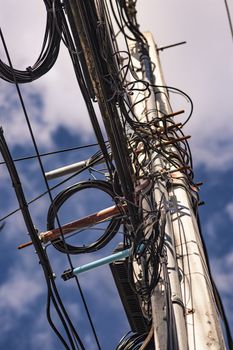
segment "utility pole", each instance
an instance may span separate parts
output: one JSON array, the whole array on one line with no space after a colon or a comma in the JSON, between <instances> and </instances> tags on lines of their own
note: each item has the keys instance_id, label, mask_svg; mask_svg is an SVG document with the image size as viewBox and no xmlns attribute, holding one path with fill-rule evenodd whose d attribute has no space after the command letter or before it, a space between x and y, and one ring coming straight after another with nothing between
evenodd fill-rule
<instances>
[{"instance_id":1,"label":"utility pole","mask_svg":"<svg viewBox=\"0 0 233 350\"><path fill-rule=\"evenodd\" d=\"M47 230L38 234L34 227L15 166L1 130L0 135L0 150L7 165L26 224L32 241L19 245L19 249L34 245L44 271L48 292L47 316L50 324L67 350L71 344L72 349L86 349L75 328L61 300L46 250L42 245L50 243L59 251L68 255L70 266L61 276L65 281L75 277L94 337L99 349L100 345L77 275L107 264L117 263L121 266L110 266L121 297L133 334L129 339L123 337L116 349L163 350L226 350L218 313L224 314L219 305L210 272L198 221L198 185L193 182L191 155L187 141L190 136L184 135L182 128L185 123L177 123L176 118L183 110L173 112L170 102L169 91L173 89L178 93L185 95L182 91L166 86L156 45L151 34L140 32L136 17L136 0L111 1L99 0L65 0L61 2L48 1L48 26L50 30L45 33L45 41L53 34L48 42L49 49L55 49L55 59L47 61L50 51L42 52L35 68L24 72L14 70L9 57L9 67L4 64L2 69L4 80L15 82L47 188L51 202L47 217ZM45 173L18 85L18 81L25 83L37 78L52 67L58 54L61 37L68 48L75 72L91 121L100 150L94 155L86 160ZM103 191L115 204L61 226L58 213L62 205L73 195L90 188ZM76 175L101 163L105 164L104 169L95 169L99 178L79 182L62 190L53 198L47 181L71 173ZM70 254L92 253L105 247L124 225L123 241L112 254L73 269ZM99 227L101 234L96 241L78 246L69 245L65 240L69 234L104 223L108 223L105 229ZM49 310L51 301L64 327L68 343L53 323ZM99 123L94 106L97 101L103 121L103 128ZM123 49L118 47L121 42L117 34L123 35L124 40ZM41 58L46 58L42 65L37 65ZM115 35L116 26L119 30ZM8 52L3 41L7 56ZM174 47L181 43L168 46Z\"/></svg>"},{"instance_id":2,"label":"utility pole","mask_svg":"<svg viewBox=\"0 0 233 350\"><path fill-rule=\"evenodd\" d=\"M140 122L150 122L153 126L153 120L159 120L158 125L154 129L155 133L153 141L156 151L150 150L150 169L155 178L152 196L154 201L161 209L161 214L166 222L164 239L165 255L161 260L161 271L159 280L152 294L151 301L155 343L156 349L163 350L167 349L169 344L171 348L180 350L195 349L225 349L221 331L210 279L194 210L197 203L196 188L191 188L187 174L187 166L183 164L179 143L184 141L189 137L183 136L177 137L177 130L181 127L174 122L174 116L180 113L173 113L170 104L168 92L163 76L157 48L150 33L144 34L148 44L147 54L140 52L141 48L137 40L129 42L131 60L140 80L148 84L150 95L148 97L148 89L130 98L132 103L133 109ZM102 91L98 82L101 76L94 77L96 69L90 53L89 42L82 26L82 21L77 20L80 15L81 2L72 1L69 5L73 31L79 33L88 69L98 100L102 101ZM110 142L116 145L115 134L111 128L111 115L106 108L101 106L103 114L108 113L103 118L106 124ZM112 152L118 170L119 160L122 155ZM120 166L119 176L123 179L125 168ZM142 200L142 207L147 211L148 201ZM145 155L142 149L139 159L143 162ZM146 238L150 236L150 229L146 229L144 233ZM128 196L129 202L130 207L133 197ZM134 81L135 87L141 82ZM105 107L105 101L101 104ZM136 214L132 211L132 217ZM144 93L143 99L139 100ZM131 210L129 206L129 215Z\"/></svg>"},{"instance_id":3,"label":"utility pole","mask_svg":"<svg viewBox=\"0 0 233 350\"><path fill-rule=\"evenodd\" d=\"M130 42L130 52L137 71L141 71L139 78L146 80L151 84L155 83L154 88L151 86L151 94L142 104L137 104L134 111L142 123L146 119L152 122L153 118L161 119L160 127L170 129L168 136L173 142L165 141L161 132L161 138L157 143L158 151L151 154L152 164L152 171L156 176L154 187L154 200L166 213L165 243L167 256L166 267L169 279L171 299L177 337L170 344L172 349L225 349L218 312L201 239L194 209L197 205L196 187L190 187L188 179L184 171L178 145L182 141L187 137L178 138L174 131L176 126L170 105L168 91L164 80L157 48L150 33L144 33L149 47L148 57L142 55L136 42ZM169 341L170 324L167 316L168 308L166 301L166 277L162 267L160 279L152 295L151 301L155 343L156 349L165 350ZM166 158L162 152L161 143L166 151ZM148 72L148 59L152 61ZM177 159L179 167L172 165L173 159L177 165Z\"/></svg>"}]
</instances>

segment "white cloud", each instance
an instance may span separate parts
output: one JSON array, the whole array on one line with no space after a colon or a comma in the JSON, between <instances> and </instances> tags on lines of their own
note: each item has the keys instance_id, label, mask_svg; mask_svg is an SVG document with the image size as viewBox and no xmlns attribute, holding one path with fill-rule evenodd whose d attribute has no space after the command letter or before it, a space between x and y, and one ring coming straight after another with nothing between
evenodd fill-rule
<instances>
[{"instance_id":1,"label":"white cloud","mask_svg":"<svg viewBox=\"0 0 233 350\"><path fill-rule=\"evenodd\" d=\"M96 350L96 345L93 341L92 337L88 335L86 335L85 339L84 339L86 347L90 350Z\"/></svg>"},{"instance_id":2,"label":"white cloud","mask_svg":"<svg viewBox=\"0 0 233 350\"><path fill-rule=\"evenodd\" d=\"M184 90L191 96L195 105L194 114L186 132L192 135L192 149L196 163L201 164L209 169L224 170L228 167L232 167L233 155L233 125L230 121L233 108L232 89L233 74L232 57L232 45L223 2L207 0L203 7L203 1L199 0L191 3L184 0L171 1L167 0L138 1L142 29L151 29L159 46L165 45L187 40L187 45L164 51L161 56L167 83ZM53 147L52 136L59 126L65 126L74 134L80 133L85 141L92 134L88 115L76 82L70 60L65 49L62 49L58 60L52 70L45 76L32 84L21 87L34 132L40 146ZM0 20L15 67L23 69L35 62L38 56L43 38L45 19L45 9L42 1L14 0L0 0ZM3 319L1 326L6 330L24 314L43 292L41 282L30 268L31 264L31 251L25 254L24 261L21 266L25 273L16 266L0 288L0 308ZM16 101L15 87L0 81L0 92L1 123L5 131L5 136L10 145L28 145L30 138L21 108ZM97 273L89 273L87 277L83 277L83 286L85 291L93 291L93 298L97 304L107 305L117 312L119 305L111 301L116 299L116 291L110 275L104 268L100 268ZM213 261L213 269L220 291L230 296L233 283L232 266L233 254L229 253L226 257ZM44 343L50 344L50 333L38 323L33 335L32 346L34 350L37 342L46 350ZM17 215L7 236L14 240L19 231L26 231L23 222ZM216 237L216 228L221 220L221 216L215 216L207 224L207 234ZM38 218L40 213L48 204L43 200L33 207L33 214ZM63 259L57 258L54 261L56 272L64 270ZM28 192L33 185L34 191L37 187L32 177L29 184L24 176L23 181ZM80 265L99 256L85 255L77 260ZM230 202L225 210L233 220L233 206ZM32 94L40 99L41 104L33 103ZM28 172L34 172L33 167L28 167ZM1 182L6 178L1 175Z\"/></svg>"},{"instance_id":3,"label":"white cloud","mask_svg":"<svg viewBox=\"0 0 233 350\"><path fill-rule=\"evenodd\" d=\"M187 40L187 45L167 50L161 53L166 79L169 85L174 85L188 92L194 101L195 107L193 118L185 131L193 135L192 148L195 162L211 169L222 170L226 167L230 167L233 159L233 124L229 122L233 108L231 94L231 85L233 80L232 53L232 45L225 7L223 3L215 2L208 0L203 8L201 0L195 2L191 4L183 0L178 0L174 2L167 1L159 1L155 4L153 0L147 0L147 7L142 1L138 1L138 12L141 28L152 31L159 46L175 43L180 41ZM85 137L89 137L91 132L89 118L78 87L67 51L63 48L55 65L49 73L38 81L25 88L25 98L30 109L29 95L31 90L41 95L43 103L43 110L31 110L30 115L39 144L51 144L51 136L59 125L67 126L73 133L78 133ZM45 9L42 2L33 3L24 0L19 3L15 0L4 1L0 0L1 11L0 18L12 56L17 67L24 68L36 61L41 46L45 24ZM9 111L8 118L11 123L11 127L7 127L7 121L3 123L12 142L23 143L30 139L22 120L22 114L18 109ZM3 104L9 101L9 90L4 87L5 91L0 93L0 100ZM24 13L30 13L25 22ZM11 17L15 25L11 26ZM12 8L16 9L13 14Z\"/></svg>"},{"instance_id":4,"label":"white cloud","mask_svg":"<svg viewBox=\"0 0 233 350\"><path fill-rule=\"evenodd\" d=\"M34 334L30 334L29 339L30 344L30 348L34 350L42 350L40 349L47 350L53 350L57 349L57 348L54 343L54 337L56 337L54 333L50 330L49 325L43 325L45 326L41 329L36 328L33 333Z\"/></svg>"},{"instance_id":5,"label":"white cloud","mask_svg":"<svg viewBox=\"0 0 233 350\"><path fill-rule=\"evenodd\" d=\"M215 280L220 292L225 298L225 299L228 297L232 298L233 275L233 250L231 250L228 254L219 258L216 257L211 259L211 265L213 272L214 280ZM225 311L230 315L230 310L233 312L232 306L232 304L230 309Z\"/></svg>"},{"instance_id":6,"label":"white cloud","mask_svg":"<svg viewBox=\"0 0 233 350\"><path fill-rule=\"evenodd\" d=\"M225 208L225 210L231 220L233 221L233 202L231 202L227 204Z\"/></svg>"},{"instance_id":7,"label":"white cloud","mask_svg":"<svg viewBox=\"0 0 233 350\"><path fill-rule=\"evenodd\" d=\"M231 96L233 77L232 52L232 42L224 2L208 0L203 8L203 2L199 0L191 3L183 0L170 1L166 0L156 2L147 0L147 6L142 2L138 1L139 15L142 24L141 28L152 29L159 47L164 46L186 40L187 44L179 47L168 49L160 54L167 84L180 88L189 94L194 102L194 113L192 118L185 130L186 134L192 134L192 148L195 164L200 164L208 169L223 170L232 166L233 156L233 125L231 121L233 106L233 101ZM185 110L190 108L184 103ZM233 13L233 6L231 6L231 13Z\"/></svg>"},{"instance_id":8,"label":"white cloud","mask_svg":"<svg viewBox=\"0 0 233 350\"><path fill-rule=\"evenodd\" d=\"M2 233L4 242L15 242L15 246L30 238L27 234L26 224L25 224L21 210L19 210L8 218L4 220L5 224L4 228ZM8 178L6 182L5 178L5 174L4 177L0 176L1 183L0 184L0 191L4 194L0 199L0 204L1 218L11 213L19 208L19 204L13 187L8 172ZM41 184L38 178L38 172L36 177L34 174L36 169L35 164L30 164L27 168L28 174L24 172L20 171L20 179L27 202L38 196L41 192L45 191L45 188L41 188ZM46 222L43 227L38 227L38 223L41 222L41 218L46 215L44 214L48 208L50 202L47 195L38 200L34 203L29 206L29 210L31 214L32 219L37 229L45 230ZM30 181L27 181L29 177Z\"/></svg>"},{"instance_id":9,"label":"white cloud","mask_svg":"<svg viewBox=\"0 0 233 350\"><path fill-rule=\"evenodd\" d=\"M12 311L16 314L21 315L24 313L29 311L29 307L32 302L41 294L43 289L42 286L29 276L27 276L20 270L15 269L14 271L9 272L9 278L0 288L0 309L6 309Z\"/></svg>"},{"instance_id":10,"label":"white cloud","mask_svg":"<svg viewBox=\"0 0 233 350\"><path fill-rule=\"evenodd\" d=\"M222 256L219 258L215 257L211 259L210 263L213 277L217 287L220 293L223 304L228 321L231 329L232 329L233 319L232 315L233 315L232 295L233 277L233 251L231 250L226 256Z\"/></svg>"},{"instance_id":11,"label":"white cloud","mask_svg":"<svg viewBox=\"0 0 233 350\"><path fill-rule=\"evenodd\" d=\"M12 330L20 321L25 315L29 315L31 312L31 308L34 304L38 297L42 295L44 287L38 277L38 273L28 273L29 266L27 266L25 270L25 264L20 263L18 266L12 266L11 270L6 270L7 279L1 283L0 290L0 312L2 316L0 321L1 333L2 335Z\"/></svg>"},{"instance_id":12,"label":"white cloud","mask_svg":"<svg viewBox=\"0 0 233 350\"><path fill-rule=\"evenodd\" d=\"M34 83L28 84L21 86L24 100L29 116L31 124L39 145L43 145L52 146L52 134L61 126L67 127L74 134L79 133L86 141L92 134L91 126L88 114L78 86L67 50L61 43L61 48L58 60L50 72ZM14 66L23 70L30 65L33 65L39 54L43 39L43 35L45 27L45 7L41 1L36 4L23 0L19 5L17 1L11 0L6 3L0 0L1 12L0 17L1 25L11 56ZM1 82L0 89L1 123L3 126L10 144L27 144L31 138L27 128L21 106L17 101L17 95L14 85ZM32 95L39 97L43 105L41 105L36 102L32 103ZM12 16L12 8L14 8L14 27L9 20ZM25 22L24 13L30 13ZM18 35L19 40L16 40L16 30ZM3 60L7 63L6 58Z\"/></svg>"},{"instance_id":13,"label":"white cloud","mask_svg":"<svg viewBox=\"0 0 233 350\"><path fill-rule=\"evenodd\" d=\"M44 312L44 309L41 309L39 313L37 313L37 314L33 321L32 327L32 331L28 334L28 338L29 348L35 350L53 350L57 349L57 346L61 344L50 326L49 327L48 321Z\"/></svg>"},{"instance_id":14,"label":"white cloud","mask_svg":"<svg viewBox=\"0 0 233 350\"><path fill-rule=\"evenodd\" d=\"M218 233L219 227L221 227L223 220L223 218L220 212L214 212L216 213L212 213L210 218L206 220L204 227L203 226L205 234L208 235L209 239L213 239L216 238Z\"/></svg>"}]
</instances>

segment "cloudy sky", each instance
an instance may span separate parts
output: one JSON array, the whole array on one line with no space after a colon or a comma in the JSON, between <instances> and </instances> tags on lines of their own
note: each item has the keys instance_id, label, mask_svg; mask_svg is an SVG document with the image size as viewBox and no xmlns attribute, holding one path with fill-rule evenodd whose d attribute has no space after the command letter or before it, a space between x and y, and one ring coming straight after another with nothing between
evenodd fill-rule
<instances>
[{"instance_id":1,"label":"cloudy sky","mask_svg":"<svg viewBox=\"0 0 233 350\"><path fill-rule=\"evenodd\" d=\"M232 300L233 278L233 241L232 237L233 211L233 125L231 121L233 108L232 88L233 78L233 43L228 22L224 1L216 0L197 0L193 1L177 0L138 0L138 16L142 30L150 30L153 34L158 48L186 40L187 44L165 50L160 54L167 84L181 89L190 95L194 103L194 114L185 131L192 136L191 145L195 168L196 180L205 182L201 192L201 198L206 204L200 210L203 232L208 248L213 274L221 293L230 323L233 329L233 309ZM6 225L1 233L0 260L1 264L0 283L0 348L17 349L36 349L54 350L57 344L54 334L50 330L45 315L45 284L32 247L20 253L16 249L17 245L29 239L21 215L17 213L6 221ZM88 115L75 79L66 49L62 48L57 62L52 70L39 80L22 88L24 99L40 151L45 152L68 147L73 147L95 142ZM0 0L0 23L15 67L24 69L35 62L38 56L43 38L46 15L43 0ZM88 278L82 277L80 281L87 296L87 300L104 350L113 349L118 340L128 329L108 268L101 268L97 274L90 273ZM0 80L0 120L7 140L14 157L33 154L33 149L29 134L14 86ZM81 304L79 295L72 283L57 282L64 293L64 298L88 349L96 349L92 335L85 331L89 326ZM45 190L38 165L34 160L16 163L28 201ZM18 207L5 166L1 165L0 172L0 217ZM84 159L96 151L95 147L88 149L44 158L45 170ZM40 230L45 230L46 218L49 202L46 196L30 207L35 223ZM58 276L67 267L67 261L50 250ZM189 110L189 105L185 100L174 100L179 109ZM76 209L79 215L85 213L85 198L82 198ZM2 46L0 42L0 58L6 61ZM79 264L88 260L85 256L78 259ZM233 1L229 2L231 14L233 15ZM108 249L110 252L117 242L113 242ZM85 179L85 174L77 180Z\"/></svg>"}]
</instances>

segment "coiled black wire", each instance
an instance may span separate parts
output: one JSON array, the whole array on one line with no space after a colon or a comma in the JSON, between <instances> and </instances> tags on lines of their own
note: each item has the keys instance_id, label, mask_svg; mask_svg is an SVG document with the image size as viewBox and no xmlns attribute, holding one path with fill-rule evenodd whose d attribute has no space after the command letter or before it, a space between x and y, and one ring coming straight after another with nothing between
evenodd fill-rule
<instances>
[{"instance_id":1,"label":"coiled black wire","mask_svg":"<svg viewBox=\"0 0 233 350\"><path fill-rule=\"evenodd\" d=\"M108 194L114 200L115 195L111 184L105 181L99 180L95 180L91 181L84 181L71 186L62 191L54 198L53 202L50 206L47 217L47 229L52 230L55 226L55 222L56 216L59 210L64 203L72 196L85 189L89 189L91 188L98 189ZM106 229L99 239L93 243L89 245L75 246L69 244L63 240L55 241L51 241L54 247L61 252L73 254L88 253L96 251L104 247L115 235L118 231L120 227L121 223L121 217L113 217L110 221ZM62 235L62 229L61 232Z\"/></svg>"},{"instance_id":2,"label":"coiled black wire","mask_svg":"<svg viewBox=\"0 0 233 350\"><path fill-rule=\"evenodd\" d=\"M54 20L54 16L52 10L52 0L43 0L47 11L47 18L45 32L41 52L37 60L33 66L28 67L24 70L13 69L8 65L1 60L0 61L0 77L10 83L15 83L15 79L19 83L29 83L39 78L48 72L53 66L57 59L59 53L61 38L62 26L62 22L58 12L56 16L56 26Z\"/></svg>"}]
</instances>

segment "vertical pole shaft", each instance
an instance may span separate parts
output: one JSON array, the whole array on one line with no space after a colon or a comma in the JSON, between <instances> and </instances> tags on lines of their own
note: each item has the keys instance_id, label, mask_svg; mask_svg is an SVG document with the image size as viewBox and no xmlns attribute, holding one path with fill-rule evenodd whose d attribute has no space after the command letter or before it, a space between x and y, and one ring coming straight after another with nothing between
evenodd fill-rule
<instances>
[{"instance_id":1,"label":"vertical pole shaft","mask_svg":"<svg viewBox=\"0 0 233 350\"><path fill-rule=\"evenodd\" d=\"M166 259L166 269L162 269L159 281L152 295L151 301L153 322L154 326L154 338L156 350L165 350L169 348L169 343L174 349L187 350L188 346L185 322L184 309L177 262L176 258L175 243L171 217L169 207L169 198L166 186L166 182L162 177L158 177L155 181L153 192L154 201L160 206L165 213L166 219L165 233ZM151 95L145 99L144 104L135 104L135 112L141 122L148 122L163 116L157 111L162 111L166 114L169 114L165 110L163 101L158 101L157 94L151 88ZM159 152L155 154L151 154L152 164L152 172L155 174L160 174L164 168L164 162ZM142 79L150 83L158 79L157 75L151 78L146 69L142 58L138 56L142 69ZM136 52L137 52L136 44L130 44L132 56L136 66L138 65ZM171 310L175 321L175 326L167 317L169 307L169 303L172 304ZM169 289L170 301L167 300L168 288ZM146 200L142 205L146 211ZM155 57L151 56L153 64ZM168 276L164 271L168 270ZM143 233L147 236L147 231ZM172 325L173 329L169 329Z\"/></svg>"},{"instance_id":2,"label":"vertical pole shaft","mask_svg":"<svg viewBox=\"0 0 233 350\"><path fill-rule=\"evenodd\" d=\"M189 180L185 174L178 171L184 165L178 148L171 140L177 135L168 131L169 140L164 142L164 147L167 157L158 150L151 154L151 169L154 174L162 174L165 169L165 175L156 177L153 193L155 202L166 212L165 240L164 244L166 248L166 266L162 265L160 279L152 295L151 301L154 330L155 348L161 350L168 350L170 344L172 349L186 350L225 349L224 342L210 278L202 244L196 217L194 211L195 198L189 186ZM149 45L149 53L154 69L152 79L148 73L148 62L144 62L138 51L137 44L130 42L130 47L133 63L141 74L140 78L149 82L155 81L155 87L151 89L151 95L144 98L143 103L135 103L134 112L141 122L150 122L154 119L161 120L161 128L163 125L164 116L172 114L168 93L164 79L156 46L150 33L143 33ZM171 120L165 118L167 127L174 125ZM169 303L172 307L172 316L168 316ZM158 142L158 149L163 141L161 138ZM175 159L176 166L170 161Z\"/></svg>"},{"instance_id":3,"label":"vertical pole shaft","mask_svg":"<svg viewBox=\"0 0 233 350\"><path fill-rule=\"evenodd\" d=\"M174 235L171 241L172 251L172 257L177 259L179 270L179 275L181 275L180 284L182 292L180 296L180 289L177 285L177 280L173 279L170 273L170 277L171 291L174 304L173 304L177 330L179 349L183 349L188 348L189 350L208 349L225 349L220 323L207 266L206 260L204 254L196 217L194 213L192 195L190 190L187 185L187 180L183 174L179 174L182 175L178 179L170 181L170 185L166 189L167 197L170 208L169 210L171 219L171 231ZM162 92L157 94L156 100L159 105L159 110L166 114L171 114L168 94L166 90L160 62L157 50L150 32L145 34L150 47L150 54L152 61L155 65L155 71L156 85L165 87L158 89ZM185 325L182 325L178 316L179 312L176 308L177 297L183 301L185 320ZM187 333L188 346L183 342L181 348L180 338L185 337ZM170 146L172 151L175 152L174 146ZM170 170L174 170L172 166L170 164Z\"/></svg>"},{"instance_id":4,"label":"vertical pole shaft","mask_svg":"<svg viewBox=\"0 0 233 350\"><path fill-rule=\"evenodd\" d=\"M161 178L157 180L154 189L154 196L155 200L159 205L162 201L166 212L165 243L167 254L167 268L169 276L171 297L173 305L174 318L176 326L177 338L177 346L179 350L184 350L188 349L184 312L184 306L182 300L182 295L179 278L178 267L176 257L174 235L169 207L169 198L165 181ZM161 277L161 281L152 296L152 309L154 319L153 319L155 326L157 322L154 321L161 316L156 315L158 314L157 307L161 301L157 290L161 289L161 290L165 289L162 293L162 295L166 293L166 285L165 277L162 272ZM152 94L147 100L147 112L153 119L153 113L159 115L160 111L165 112L163 103L161 103L155 95L152 88ZM158 153L154 158L153 165L155 173L158 173L162 171L164 167L164 162ZM157 348L162 350L167 348L167 344L169 344L169 339L167 338L165 343L163 335L162 335L156 340L159 341ZM154 78L158 85L163 85L158 82L158 78L157 74ZM156 327L155 328L155 340L158 337ZM167 319L167 321L167 328L171 327ZM165 306L165 312L167 312L168 306ZM173 333L168 328L167 333ZM154 56L151 57L153 64L154 62ZM170 112L166 110L166 115ZM176 344L173 344L175 349ZM171 342L175 342L173 339Z\"/></svg>"}]
</instances>

